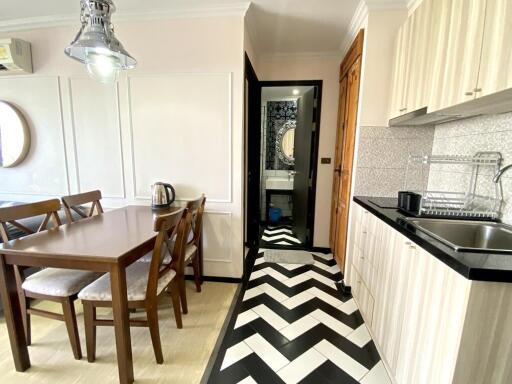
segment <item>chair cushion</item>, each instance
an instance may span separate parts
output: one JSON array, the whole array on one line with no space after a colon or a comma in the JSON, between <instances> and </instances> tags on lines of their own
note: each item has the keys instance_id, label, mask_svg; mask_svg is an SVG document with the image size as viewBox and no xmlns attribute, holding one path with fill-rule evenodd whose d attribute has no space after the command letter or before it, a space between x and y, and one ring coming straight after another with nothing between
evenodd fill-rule
<instances>
[{"instance_id":1,"label":"chair cushion","mask_svg":"<svg viewBox=\"0 0 512 384\"><path fill-rule=\"evenodd\" d=\"M57 297L66 297L71 296L77 293L83 288L98 278L101 274L95 273L95 272L55 268L46 268L27 277L21 286L25 291Z\"/></svg>"},{"instance_id":2,"label":"chair cushion","mask_svg":"<svg viewBox=\"0 0 512 384\"><path fill-rule=\"evenodd\" d=\"M188 244L185 251L185 263L189 262L188 261L197 249L197 247L196 246L192 244ZM145 255L136 261L140 262L144 262L149 263L151 262L152 255L152 252L150 252ZM171 261L171 257L168 253L164 258L163 263L168 265ZM172 247L174 247L174 243L172 243Z\"/></svg>"},{"instance_id":3,"label":"chair cushion","mask_svg":"<svg viewBox=\"0 0 512 384\"><path fill-rule=\"evenodd\" d=\"M145 299L148 280L150 263L132 263L126 270L127 291L128 301L137 301ZM101 277L87 286L79 292L78 297L83 300L100 301L112 301L110 278L110 274L106 274ZM176 275L175 270L170 270L158 280L157 294L161 293Z\"/></svg>"}]
</instances>

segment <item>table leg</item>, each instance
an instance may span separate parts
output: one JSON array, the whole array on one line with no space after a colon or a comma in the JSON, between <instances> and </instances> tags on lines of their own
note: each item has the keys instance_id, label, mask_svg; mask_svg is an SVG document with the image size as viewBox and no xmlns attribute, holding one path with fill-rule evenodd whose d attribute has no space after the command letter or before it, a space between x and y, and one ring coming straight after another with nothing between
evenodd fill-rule
<instances>
[{"instance_id":1,"label":"table leg","mask_svg":"<svg viewBox=\"0 0 512 384\"><path fill-rule=\"evenodd\" d=\"M111 268L110 274L112 295L112 303L116 342L119 377L120 384L130 384L134 382L133 364L131 342L128 307L127 300L126 272L124 267L116 265Z\"/></svg>"},{"instance_id":2,"label":"table leg","mask_svg":"<svg viewBox=\"0 0 512 384\"><path fill-rule=\"evenodd\" d=\"M0 294L2 299L8 333L13 357L16 370L21 372L26 370L31 366L28 351L25 334L16 281L15 276L14 265L6 265L4 255L0 255Z\"/></svg>"}]
</instances>

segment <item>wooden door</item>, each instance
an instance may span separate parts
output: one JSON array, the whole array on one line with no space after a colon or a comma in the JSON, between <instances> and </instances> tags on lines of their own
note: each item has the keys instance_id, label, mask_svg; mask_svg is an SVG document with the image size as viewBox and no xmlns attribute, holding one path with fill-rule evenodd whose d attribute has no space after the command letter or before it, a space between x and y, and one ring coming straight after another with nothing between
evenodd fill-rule
<instances>
[{"instance_id":1,"label":"wooden door","mask_svg":"<svg viewBox=\"0 0 512 384\"><path fill-rule=\"evenodd\" d=\"M334 251L336 246L338 234L337 228L338 226L338 207L341 203L340 199L341 175L343 147L343 138L346 108L347 86L347 81L348 77L344 76L340 82L339 97L338 122L336 137L335 150L334 169L331 206L330 242L330 248Z\"/></svg>"},{"instance_id":2,"label":"wooden door","mask_svg":"<svg viewBox=\"0 0 512 384\"><path fill-rule=\"evenodd\" d=\"M345 259L350 200L353 161L357 120L361 66L361 59L364 35L362 30L352 45L341 65L340 82L340 101L338 127L338 134L336 146L336 160L333 178L333 188L331 220L331 248L342 272L345 268Z\"/></svg>"},{"instance_id":3,"label":"wooden door","mask_svg":"<svg viewBox=\"0 0 512 384\"><path fill-rule=\"evenodd\" d=\"M308 223L308 206L310 192L312 187L311 168L311 157L315 98L315 87L302 95L297 102L297 126L295 130L294 145L294 152L295 162L294 167L295 173L293 185L293 210L292 214L293 220L293 227L297 237L303 244L309 244Z\"/></svg>"}]
</instances>

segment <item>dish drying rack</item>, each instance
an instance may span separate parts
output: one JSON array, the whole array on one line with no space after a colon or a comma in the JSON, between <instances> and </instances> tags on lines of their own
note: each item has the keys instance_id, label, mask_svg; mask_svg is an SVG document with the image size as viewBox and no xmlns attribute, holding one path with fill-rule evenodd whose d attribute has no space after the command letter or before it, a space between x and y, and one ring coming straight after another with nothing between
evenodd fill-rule
<instances>
[{"instance_id":1,"label":"dish drying rack","mask_svg":"<svg viewBox=\"0 0 512 384\"><path fill-rule=\"evenodd\" d=\"M454 192L430 190L426 185L423 189L416 192L422 195L419 211L419 216L427 216L481 219L490 219L495 220L499 218L503 202L503 195L501 181L493 184L492 191L487 194L477 194L478 181L483 168L492 171L492 175L484 175L490 180L500 169L503 159L500 152L477 152L474 156L452 155L411 155L407 164L405 181L406 187L411 164L422 164L422 181L425 173L430 171L430 165L434 164L457 165L471 167L471 176L466 190Z\"/></svg>"}]
</instances>

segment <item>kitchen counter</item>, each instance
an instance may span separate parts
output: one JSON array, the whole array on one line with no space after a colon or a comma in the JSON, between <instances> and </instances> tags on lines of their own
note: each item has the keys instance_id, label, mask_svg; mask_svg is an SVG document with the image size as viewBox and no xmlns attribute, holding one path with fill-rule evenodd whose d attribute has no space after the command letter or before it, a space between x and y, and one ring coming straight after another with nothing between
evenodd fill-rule
<instances>
[{"instance_id":1,"label":"kitchen counter","mask_svg":"<svg viewBox=\"0 0 512 384\"><path fill-rule=\"evenodd\" d=\"M434 256L448 266L470 280L512 283L512 254L501 254L466 252L457 252L447 246L439 241L420 231L406 222L404 218L408 216L395 208L387 208L381 207L371 202L372 197L360 196L355 196L354 201L368 211Z\"/></svg>"}]
</instances>

